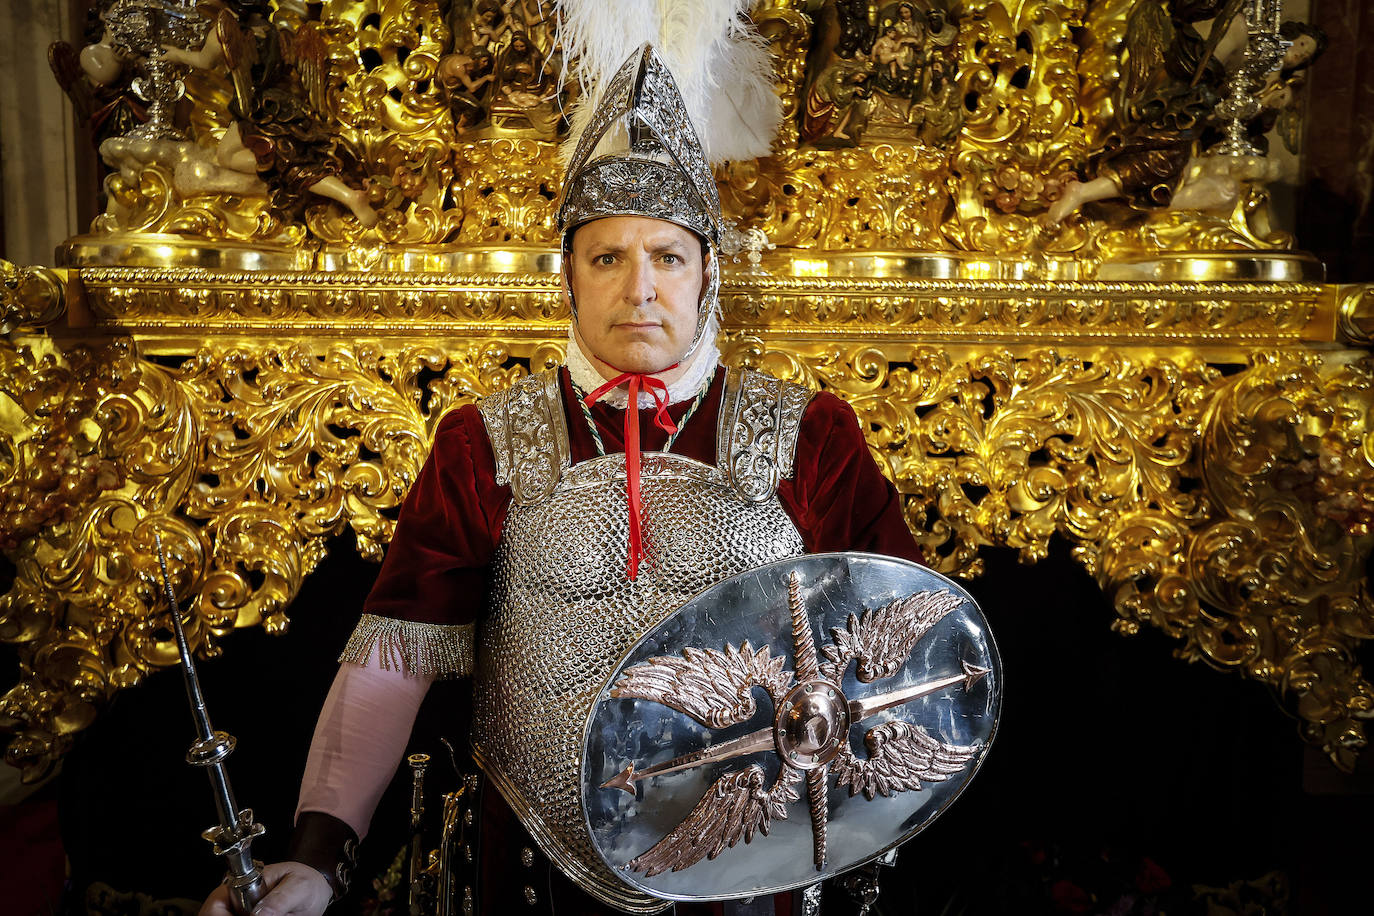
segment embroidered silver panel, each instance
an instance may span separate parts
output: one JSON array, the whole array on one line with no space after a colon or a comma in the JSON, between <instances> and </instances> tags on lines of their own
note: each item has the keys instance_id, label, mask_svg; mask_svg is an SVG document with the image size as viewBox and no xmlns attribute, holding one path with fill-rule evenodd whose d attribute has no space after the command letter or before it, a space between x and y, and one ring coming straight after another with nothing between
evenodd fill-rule
<instances>
[{"instance_id":1,"label":"embroidered silver panel","mask_svg":"<svg viewBox=\"0 0 1374 916\"><path fill-rule=\"evenodd\" d=\"M715 231L713 216L701 203L682 172L673 165L648 158L630 156L601 157L586 166L568 188L563 207L563 219L568 229L601 217L632 215L661 219L680 225L709 240Z\"/></svg>"},{"instance_id":2,"label":"embroidered silver panel","mask_svg":"<svg viewBox=\"0 0 1374 916\"><path fill-rule=\"evenodd\" d=\"M718 464L727 474L731 484L742 499L754 503L770 498L781 480L791 477L801 420L812 394L807 388L747 369L732 369L727 380L718 432Z\"/></svg>"},{"instance_id":3,"label":"embroidered silver panel","mask_svg":"<svg viewBox=\"0 0 1374 916\"><path fill-rule=\"evenodd\" d=\"M547 498L515 503L509 512L494 564L492 615L480 628L474 689L473 742L475 756L548 856L581 887L605 903L634 912L654 912L664 903L632 889L604 866L590 844L581 803L580 766L585 723L597 695L622 656L645 633L689 599L720 580L771 561L804 553L802 539L772 491L758 499L742 500L738 483L721 469L673 454L647 453L641 463L645 555L636 581L627 580L628 526L623 453L566 467ZM733 374L748 392L726 391L752 429L768 431L769 438L759 450L751 447L745 434L728 436L734 446L720 454L769 456L743 461L751 494L791 469L791 454L781 455L781 443L795 443L800 411L779 409L793 401L758 379ZM544 405L513 398L501 419L507 428L567 430L537 419L562 410L556 384L539 389L552 399ZM547 454L568 454L565 440L528 457L537 468L549 466ZM521 456L511 451L504 471L512 481L523 476ZM755 402L772 405L773 422L761 423ZM750 477L758 467L769 473ZM517 416L517 408L535 416Z\"/></svg>"},{"instance_id":4,"label":"embroidered silver panel","mask_svg":"<svg viewBox=\"0 0 1374 916\"><path fill-rule=\"evenodd\" d=\"M495 459L497 483L511 485L514 503L524 504L547 498L569 463L566 422L558 390L559 382L557 370L550 370L523 377L506 390L484 397L479 408L491 443Z\"/></svg>"}]
</instances>

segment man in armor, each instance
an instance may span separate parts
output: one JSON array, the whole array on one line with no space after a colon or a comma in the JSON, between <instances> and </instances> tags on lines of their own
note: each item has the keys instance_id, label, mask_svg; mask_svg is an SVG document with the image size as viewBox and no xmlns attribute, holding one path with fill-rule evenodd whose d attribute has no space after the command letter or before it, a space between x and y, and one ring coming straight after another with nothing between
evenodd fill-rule
<instances>
[{"instance_id":1,"label":"man in armor","mask_svg":"<svg viewBox=\"0 0 1374 916\"><path fill-rule=\"evenodd\" d=\"M473 802L475 882L459 890L464 911L657 912L669 904L629 887L596 858L582 820L578 777L583 721L614 665L645 632L705 587L764 563L809 552L858 550L920 561L896 491L875 466L853 410L838 398L755 372L722 368L716 344L719 277L720 207L713 176L670 72L647 45L613 78L569 162L561 211L564 289L573 313L564 366L524 377L504 391L449 413L440 423L427 461L405 501L390 548L319 719L303 783L289 861L266 867L269 891L256 915L318 914L345 890L349 858L403 754L419 703L435 678L473 676L472 751L485 779ZM796 913L793 893L753 903L749 913ZM225 894L215 892L202 914L227 914ZM678 912L720 912L719 905L679 905Z\"/></svg>"}]
</instances>

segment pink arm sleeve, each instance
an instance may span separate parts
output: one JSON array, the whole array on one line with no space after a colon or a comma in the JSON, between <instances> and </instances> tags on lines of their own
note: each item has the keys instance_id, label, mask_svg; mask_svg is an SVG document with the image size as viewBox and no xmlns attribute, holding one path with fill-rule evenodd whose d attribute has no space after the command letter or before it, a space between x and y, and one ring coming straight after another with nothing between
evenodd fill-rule
<instances>
[{"instance_id":1,"label":"pink arm sleeve","mask_svg":"<svg viewBox=\"0 0 1374 916\"><path fill-rule=\"evenodd\" d=\"M416 714L433 679L379 666L365 667L346 663L341 666L326 699L312 739L295 817L308 810L326 813L346 822L361 839L366 833L377 804L394 775L407 746Z\"/></svg>"}]
</instances>

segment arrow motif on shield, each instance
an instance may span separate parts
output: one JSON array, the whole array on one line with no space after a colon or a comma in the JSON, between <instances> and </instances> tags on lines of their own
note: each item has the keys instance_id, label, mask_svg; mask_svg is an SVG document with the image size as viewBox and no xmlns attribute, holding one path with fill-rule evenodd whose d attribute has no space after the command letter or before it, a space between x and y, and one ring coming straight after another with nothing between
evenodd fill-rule
<instances>
[{"instance_id":1,"label":"arrow motif on shield","mask_svg":"<svg viewBox=\"0 0 1374 916\"><path fill-rule=\"evenodd\" d=\"M763 687L775 705L774 725L637 771L632 765L602 785L635 794L635 783L648 777L697 767L773 748L783 763L772 786L765 788L764 768L755 763L722 776L707 791L689 814L654 846L627 863L647 876L683 869L770 830L773 819L787 819L787 805L800 798L796 785L805 779L812 821L814 861L818 871L826 865L827 788L830 772L851 796L862 792L867 799L921 789L923 783L940 782L961 771L983 746L943 744L918 725L899 720L882 723L865 733L866 758L856 757L849 742L850 727L877 713L960 684L967 690L990 671L962 661L961 672L882 694L849 700L839 688L850 662L857 662L856 678L865 683L889 677L900 671L917 644L942 617L959 607L963 599L947 591L923 590L858 615L850 613L845 628L831 628L832 643L824 647L820 661L795 571L787 580L796 672L784 668L785 657L772 655L768 646L754 650L747 641L721 650L689 647L676 657L659 656L625 670L609 692L613 698L638 698L668 706L715 730L747 722L757 711L752 688Z\"/></svg>"}]
</instances>

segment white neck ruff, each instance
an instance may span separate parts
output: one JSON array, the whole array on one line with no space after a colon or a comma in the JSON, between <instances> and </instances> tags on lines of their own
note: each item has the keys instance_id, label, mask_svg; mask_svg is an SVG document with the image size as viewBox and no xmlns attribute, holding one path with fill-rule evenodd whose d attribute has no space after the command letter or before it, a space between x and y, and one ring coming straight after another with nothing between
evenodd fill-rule
<instances>
[{"instance_id":1,"label":"white neck ruff","mask_svg":"<svg viewBox=\"0 0 1374 916\"><path fill-rule=\"evenodd\" d=\"M667 399L669 404L676 404L693 398L710 385L719 361L719 352L716 342L719 327L717 318L713 313L702 332L702 338L688 359L686 369L678 379L667 386ZM581 349L570 324L565 362L574 385L584 394L592 392L607 381L594 366ZM628 404L628 393L626 385L622 384L602 395L598 400L618 409L624 409ZM656 403L651 392L641 391L638 398L640 408L654 407Z\"/></svg>"}]
</instances>

